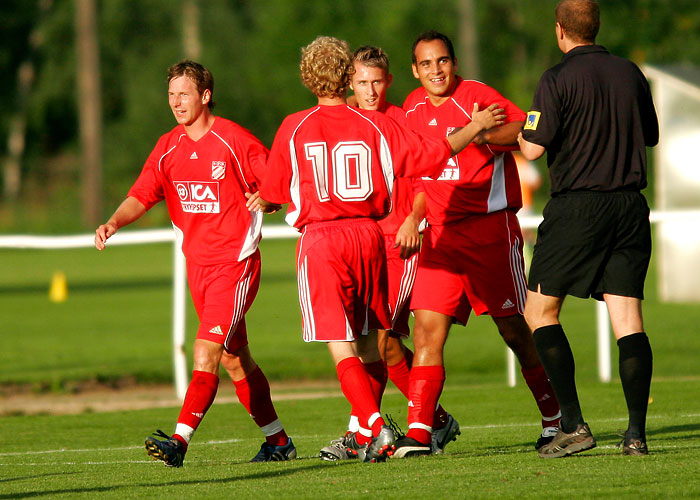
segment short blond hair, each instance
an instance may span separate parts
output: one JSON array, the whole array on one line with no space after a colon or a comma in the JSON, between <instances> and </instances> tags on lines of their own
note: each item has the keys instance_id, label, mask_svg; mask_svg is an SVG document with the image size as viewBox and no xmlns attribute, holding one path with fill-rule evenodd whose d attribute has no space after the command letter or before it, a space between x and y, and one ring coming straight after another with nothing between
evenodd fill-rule
<instances>
[{"instance_id":1,"label":"short blond hair","mask_svg":"<svg viewBox=\"0 0 700 500\"><path fill-rule=\"evenodd\" d=\"M381 48L368 45L364 45L355 50L352 56L353 63L359 63L369 67L378 67L388 74L389 72L389 60L387 55Z\"/></svg>"},{"instance_id":2,"label":"short blond hair","mask_svg":"<svg viewBox=\"0 0 700 500\"><path fill-rule=\"evenodd\" d=\"M300 66L302 83L317 97L342 97L346 94L354 69L348 43L333 37L319 36L311 43L302 49L302 56Z\"/></svg>"}]
</instances>

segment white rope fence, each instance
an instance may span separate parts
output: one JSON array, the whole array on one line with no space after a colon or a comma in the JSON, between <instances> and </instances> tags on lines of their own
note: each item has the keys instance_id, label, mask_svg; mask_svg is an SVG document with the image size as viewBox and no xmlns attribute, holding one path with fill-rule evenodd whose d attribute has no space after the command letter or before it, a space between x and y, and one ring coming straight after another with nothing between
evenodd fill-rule
<instances>
[{"instance_id":1,"label":"white rope fence","mask_svg":"<svg viewBox=\"0 0 700 500\"><path fill-rule=\"evenodd\" d=\"M185 332L186 295L187 291L185 259L176 241L173 229L157 229L155 230L142 230L120 231L108 240L108 246L173 242L173 321L172 334L175 388L177 396L184 399L188 384L187 361L184 350ZM14 235L0 236L0 248L37 249L55 249L84 248L94 246L94 233L80 235L58 236ZM608 383L611 379L611 355L610 348L611 330L607 308L604 302L596 302L596 313L599 380ZM700 210L688 210L686 211L652 211L649 218L652 223L672 221L700 221ZM262 225L262 239L298 238L299 233L291 227L280 225ZM511 349L507 349L507 366L506 373L508 386L516 386L516 361ZM542 220L542 216L520 216L519 220L523 229L535 229Z\"/></svg>"}]
</instances>

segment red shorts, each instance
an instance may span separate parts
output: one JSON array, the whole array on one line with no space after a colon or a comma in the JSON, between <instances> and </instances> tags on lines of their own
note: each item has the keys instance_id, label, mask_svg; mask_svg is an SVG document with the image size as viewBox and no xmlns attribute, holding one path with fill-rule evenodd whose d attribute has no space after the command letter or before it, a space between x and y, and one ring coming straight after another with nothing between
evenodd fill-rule
<instances>
[{"instance_id":1,"label":"red shorts","mask_svg":"<svg viewBox=\"0 0 700 500\"><path fill-rule=\"evenodd\" d=\"M387 260L388 282L388 294L392 325L391 331L401 337L406 337L410 335L409 321L410 310L409 306L417 269L419 252L406 259L400 257L401 247L394 248L396 235L385 235L385 243Z\"/></svg>"},{"instance_id":2,"label":"red shorts","mask_svg":"<svg viewBox=\"0 0 700 500\"><path fill-rule=\"evenodd\" d=\"M188 281L195 308L200 321L197 338L222 344L227 351L231 353L248 344L244 315L251 306L259 288L260 276L260 254L258 250L243 261L209 266L199 266L195 264L187 264Z\"/></svg>"},{"instance_id":3,"label":"red shorts","mask_svg":"<svg viewBox=\"0 0 700 500\"><path fill-rule=\"evenodd\" d=\"M527 292L522 253L522 235L517 216L511 210L503 210L490 214L475 216L453 224L428 227L424 233L419 265L411 303L411 310L425 309L454 317L458 323L466 324L472 308L477 315L487 313L495 317L506 317L523 312Z\"/></svg>"},{"instance_id":4,"label":"red shorts","mask_svg":"<svg viewBox=\"0 0 700 500\"><path fill-rule=\"evenodd\" d=\"M302 317L304 341L352 341L371 330L390 327L387 293L387 275L383 236L376 222L370 219L342 219L344 220L306 224L297 245L297 268L299 295Z\"/></svg>"}]
</instances>

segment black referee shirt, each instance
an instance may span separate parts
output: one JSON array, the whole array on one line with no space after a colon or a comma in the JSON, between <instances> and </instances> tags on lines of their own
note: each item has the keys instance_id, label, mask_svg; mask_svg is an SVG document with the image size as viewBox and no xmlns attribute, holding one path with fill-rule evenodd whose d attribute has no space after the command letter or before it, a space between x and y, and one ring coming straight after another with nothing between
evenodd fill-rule
<instances>
[{"instance_id":1,"label":"black referee shirt","mask_svg":"<svg viewBox=\"0 0 700 500\"><path fill-rule=\"evenodd\" d=\"M552 194L574 191L597 191L640 190L646 187L646 146L654 146L658 141L658 122L647 80L635 64L625 59L610 54L604 47L596 45L577 46L564 55L560 63L546 71L541 78L523 129L524 140L546 147Z\"/></svg>"}]
</instances>

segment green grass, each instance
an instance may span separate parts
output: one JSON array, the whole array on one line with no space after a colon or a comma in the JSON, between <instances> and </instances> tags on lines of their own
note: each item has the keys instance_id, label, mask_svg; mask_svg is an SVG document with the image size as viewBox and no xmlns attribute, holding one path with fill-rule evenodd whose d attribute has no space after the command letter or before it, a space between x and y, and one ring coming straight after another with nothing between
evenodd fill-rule
<instances>
[{"instance_id":1,"label":"green grass","mask_svg":"<svg viewBox=\"0 0 700 500\"><path fill-rule=\"evenodd\" d=\"M144 437L158 426L169 431L178 415L178 408L68 416L6 417L0 420L0 498L276 498L340 498L368 496L394 498L652 498L697 497L700 493L697 472L700 468L700 379L653 382L647 437L651 453L648 457L623 457L617 446L616 430L625 426L624 400L619 384L581 383L579 389L584 413L598 441L597 449L560 460L540 460L532 446L539 429L537 410L527 389L521 384L512 390L500 384L461 385L449 379L441 402L461 423L462 435L447 447L445 455L367 464L352 462L326 463L315 458L319 449L344 430L348 406L336 391L321 399L276 402L277 411L296 444L300 458L288 463L248 464L263 438L240 404L215 404L194 437L182 469L171 469L149 459L142 446ZM402 425L406 420L406 400L399 394L388 394L384 406Z\"/></svg>"},{"instance_id":2,"label":"green grass","mask_svg":"<svg viewBox=\"0 0 700 500\"><path fill-rule=\"evenodd\" d=\"M700 349L696 336L700 308L691 304L665 304L658 301L653 260L644 309L655 362L648 430L650 457L624 458L616 447L616 430L625 426L626 409L618 380L606 385L597 382L594 302L567 298L562 319L576 358L579 389L584 414L599 442L598 449L575 457L550 461L539 460L532 448L539 427L536 406L523 382L513 389L505 387L505 350L489 317L471 318L469 326L453 328L446 351L447 381L441 402L461 422L463 435L448 447L447 455L379 464L324 463L315 458L319 448L341 433L347 421L347 402L332 388L323 399L277 401L276 409L299 448L300 460L279 464L248 464L263 438L240 405L215 403L196 435L182 469L171 470L146 458L142 440L157 427L171 432L180 408L65 416L0 416L0 498L205 498L252 497L334 498L351 496L477 498L640 498L698 497L700 492L696 475L700 467L700 380L697 367ZM65 391L84 380L110 381L133 377L138 382L169 382L172 377L171 342L172 246L164 244L109 248L101 254L91 249L57 251L0 250L0 316L3 320L0 355L0 405L3 387L25 383L39 390ZM270 380L334 379L335 373L324 345L304 343L301 338L294 265L294 241L263 241L263 279L258 297L247 317L251 350ZM51 275L59 269L68 275L69 299L56 305L47 299ZM391 392L385 398L384 409L404 425L407 406L404 397ZM198 321L190 305L187 323L189 353Z\"/></svg>"},{"instance_id":3,"label":"green grass","mask_svg":"<svg viewBox=\"0 0 700 500\"><path fill-rule=\"evenodd\" d=\"M43 250L0 250L0 315L2 319L2 348L0 352L0 384L28 384L40 390L70 390L76 383L86 380L110 381L130 377L139 382L169 382L172 378L171 318L172 296L172 246L168 244L109 247L101 253L91 249L47 251ZM261 289L247 317L250 344L253 355L271 380L333 378L334 370L324 345L302 342L294 262L294 240L267 240L262 243L263 266ZM657 300L653 260L644 304L646 324L655 354L655 375L663 377L696 376L700 345L693 337L700 320L700 308L693 304L665 304ZM505 349L489 317L471 317L468 327L453 327L445 356L448 374L462 383L504 381ZM562 320L576 357L578 373L582 380L597 380L594 301L569 298L565 304ZM52 273L62 270L68 278L69 299L56 305L47 299ZM189 355L197 324L196 316L191 305L188 310L186 350Z\"/></svg>"}]
</instances>

